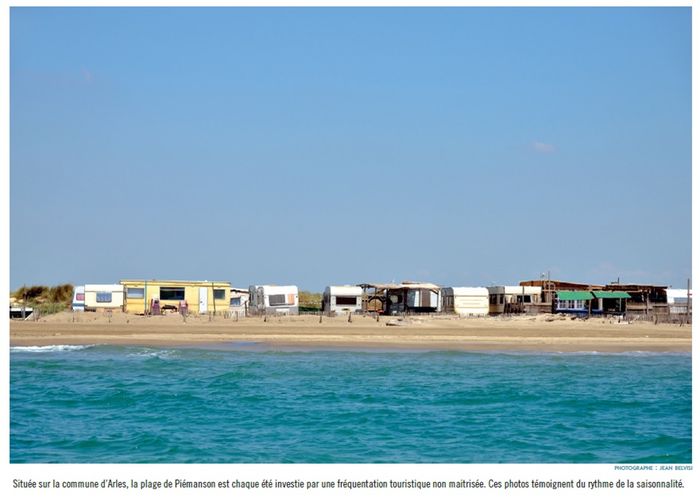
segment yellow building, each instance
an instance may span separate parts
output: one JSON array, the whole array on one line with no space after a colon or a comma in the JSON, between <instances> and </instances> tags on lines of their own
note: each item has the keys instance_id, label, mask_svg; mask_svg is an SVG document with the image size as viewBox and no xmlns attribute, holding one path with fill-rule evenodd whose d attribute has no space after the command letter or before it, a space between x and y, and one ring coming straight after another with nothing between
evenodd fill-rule
<instances>
[{"instance_id":1,"label":"yellow building","mask_svg":"<svg viewBox=\"0 0 700 501\"><path fill-rule=\"evenodd\" d=\"M189 313L207 313L222 314L228 311L230 303L230 282L226 282L159 280L123 280L119 282L124 286L124 311L137 314L156 313L158 309L162 311L171 310L179 311L182 307L186 306Z\"/></svg>"}]
</instances>

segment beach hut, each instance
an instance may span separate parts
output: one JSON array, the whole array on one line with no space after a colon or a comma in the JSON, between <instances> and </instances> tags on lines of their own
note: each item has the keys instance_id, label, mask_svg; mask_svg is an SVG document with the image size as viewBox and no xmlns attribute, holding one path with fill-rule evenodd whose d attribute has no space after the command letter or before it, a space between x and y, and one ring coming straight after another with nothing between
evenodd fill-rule
<instances>
[{"instance_id":1,"label":"beach hut","mask_svg":"<svg viewBox=\"0 0 700 501\"><path fill-rule=\"evenodd\" d=\"M432 283L404 281L398 284L365 283L357 285L362 288L365 301L364 311L372 311L384 314L395 315L406 313L434 313L440 311L441 303L440 299L441 287Z\"/></svg>"},{"instance_id":2,"label":"beach hut","mask_svg":"<svg viewBox=\"0 0 700 501\"><path fill-rule=\"evenodd\" d=\"M124 303L124 310L129 313L154 314L170 311L205 314L222 314L229 311L230 303L230 282L220 281L149 280L123 280L119 283L124 287L125 296Z\"/></svg>"},{"instance_id":3,"label":"beach hut","mask_svg":"<svg viewBox=\"0 0 700 501\"><path fill-rule=\"evenodd\" d=\"M84 311L93 311L109 309L121 309L124 304L124 286L120 284L87 284L83 287L84 291Z\"/></svg>"},{"instance_id":4,"label":"beach hut","mask_svg":"<svg viewBox=\"0 0 700 501\"><path fill-rule=\"evenodd\" d=\"M592 311L592 302L594 298L593 294L589 291L556 291L554 311L556 313L569 313L579 315L587 314Z\"/></svg>"},{"instance_id":5,"label":"beach hut","mask_svg":"<svg viewBox=\"0 0 700 501\"><path fill-rule=\"evenodd\" d=\"M626 292L629 296L626 302L626 310L628 314L649 315L667 315L669 311L667 292L668 286L663 286L644 284L628 284L616 282L604 286L603 290L615 292Z\"/></svg>"},{"instance_id":6,"label":"beach hut","mask_svg":"<svg viewBox=\"0 0 700 501\"><path fill-rule=\"evenodd\" d=\"M345 314L362 311L362 298L363 292L361 287L345 285L345 286L327 286L323 295L323 311L326 313Z\"/></svg>"},{"instance_id":7,"label":"beach hut","mask_svg":"<svg viewBox=\"0 0 700 501\"><path fill-rule=\"evenodd\" d=\"M252 315L295 315L299 313L298 287L293 285L278 286L276 285L253 285L249 287L249 307L248 312Z\"/></svg>"},{"instance_id":8,"label":"beach hut","mask_svg":"<svg viewBox=\"0 0 700 501\"><path fill-rule=\"evenodd\" d=\"M485 316L489 314L489 290L484 287L448 287L441 290L442 302L442 311L446 313L454 313L462 317L477 316Z\"/></svg>"},{"instance_id":9,"label":"beach hut","mask_svg":"<svg viewBox=\"0 0 700 501\"><path fill-rule=\"evenodd\" d=\"M612 291L601 290L597 291L591 291L595 299L592 304L591 309L591 313L596 313L608 315L621 315L625 313L627 302L631 297L627 292L621 291Z\"/></svg>"},{"instance_id":10,"label":"beach hut","mask_svg":"<svg viewBox=\"0 0 700 501\"><path fill-rule=\"evenodd\" d=\"M541 287L541 302L542 306L551 306L555 301L555 296L557 291L581 291L602 290L603 286L602 285L554 280L548 279L521 281L519 284L520 287L524 286L528 287L529 286Z\"/></svg>"},{"instance_id":11,"label":"beach hut","mask_svg":"<svg viewBox=\"0 0 700 501\"><path fill-rule=\"evenodd\" d=\"M234 315L238 315L239 317L248 315L247 314L249 299L249 289L235 288L232 287L230 290L230 295L229 312Z\"/></svg>"},{"instance_id":12,"label":"beach hut","mask_svg":"<svg viewBox=\"0 0 700 501\"><path fill-rule=\"evenodd\" d=\"M25 320L31 317L33 313L33 308L28 306L22 302L17 302L14 297L10 297L10 303L9 308L10 314L9 319L18 319Z\"/></svg>"}]
</instances>

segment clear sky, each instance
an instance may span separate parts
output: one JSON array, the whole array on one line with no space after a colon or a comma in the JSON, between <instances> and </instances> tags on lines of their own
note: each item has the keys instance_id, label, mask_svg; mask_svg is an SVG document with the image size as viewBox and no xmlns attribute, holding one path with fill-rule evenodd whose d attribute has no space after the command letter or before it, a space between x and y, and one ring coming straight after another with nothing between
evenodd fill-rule
<instances>
[{"instance_id":1,"label":"clear sky","mask_svg":"<svg viewBox=\"0 0 700 501\"><path fill-rule=\"evenodd\" d=\"M512 284L550 272L553 279L600 283L617 280L684 287L691 274L691 12L689 8L547 9L542 8L362 9L284 8L165 9L13 8L11 12L10 284L111 283L127 278L229 280L236 286L263 283L293 284L317 292L327 285L373 281L426 280L453 286Z\"/></svg>"}]
</instances>

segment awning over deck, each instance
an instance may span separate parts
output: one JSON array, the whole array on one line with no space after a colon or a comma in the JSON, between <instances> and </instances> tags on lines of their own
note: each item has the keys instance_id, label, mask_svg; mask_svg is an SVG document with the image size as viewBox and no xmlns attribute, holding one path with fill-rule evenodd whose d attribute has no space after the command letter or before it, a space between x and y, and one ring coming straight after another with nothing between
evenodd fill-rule
<instances>
[{"instance_id":1,"label":"awning over deck","mask_svg":"<svg viewBox=\"0 0 700 501\"><path fill-rule=\"evenodd\" d=\"M627 292L619 291L594 291L593 294L596 298L603 299L630 299L631 297Z\"/></svg>"}]
</instances>

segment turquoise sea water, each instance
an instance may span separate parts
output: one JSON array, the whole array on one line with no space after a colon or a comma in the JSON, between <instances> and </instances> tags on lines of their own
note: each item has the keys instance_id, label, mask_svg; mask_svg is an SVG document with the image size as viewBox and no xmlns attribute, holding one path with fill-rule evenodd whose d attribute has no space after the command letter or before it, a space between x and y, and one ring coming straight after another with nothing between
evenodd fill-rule
<instances>
[{"instance_id":1,"label":"turquoise sea water","mask_svg":"<svg viewBox=\"0 0 700 501\"><path fill-rule=\"evenodd\" d=\"M581 463L662 462L691 463L691 354L626 353L622 354L482 353L411 351L271 351L242 344L204 348L159 348L103 346L28 348L11 348L10 455L13 463L181 463L316 463Z\"/></svg>"}]
</instances>

